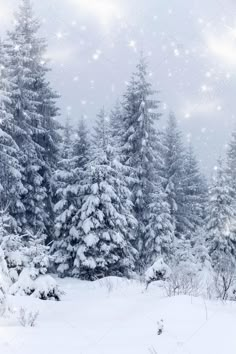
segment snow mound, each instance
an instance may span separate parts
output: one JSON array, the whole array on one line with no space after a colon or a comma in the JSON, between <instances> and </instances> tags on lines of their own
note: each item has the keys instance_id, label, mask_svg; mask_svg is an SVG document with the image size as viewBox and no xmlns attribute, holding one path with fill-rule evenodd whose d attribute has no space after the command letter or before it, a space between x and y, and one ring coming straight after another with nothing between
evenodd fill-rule
<instances>
[{"instance_id":1,"label":"snow mound","mask_svg":"<svg viewBox=\"0 0 236 354\"><path fill-rule=\"evenodd\" d=\"M114 276L109 276L101 279L96 280L92 282L93 286L93 289L102 289L109 293L118 291L118 292L128 288L133 287L135 283L138 286L136 287L141 289L141 285L140 282L132 279L125 278Z\"/></svg>"},{"instance_id":2,"label":"snow mound","mask_svg":"<svg viewBox=\"0 0 236 354\"><path fill-rule=\"evenodd\" d=\"M34 289L34 282L33 278L35 273L34 272L32 269L28 269L26 268L24 269L23 269L19 276L18 280L10 287L9 292L12 295L22 295L20 296L26 295L30 295L33 293Z\"/></svg>"},{"instance_id":3,"label":"snow mound","mask_svg":"<svg viewBox=\"0 0 236 354\"><path fill-rule=\"evenodd\" d=\"M145 281L148 283L153 282L151 281L165 280L171 275L171 271L170 267L166 264L162 258L160 258L149 268L147 270L145 274Z\"/></svg>"},{"instance_id":4,"label":"snow mound","mask_svg":"<svg viewBox=\"0 0 236 354\"><path fill-rule=\"evenodd\" d=\"M62 289L61 291L55 279L53 278L49 275L41 275L35 280L34 285L35 289L33 293L34 296L42 300L48 300L53 299L57 301L60 301L61 297L63 294Z\"/></svg>"},{"instance_id":5,"label":"snow mound","mask_svg":"<svg viewBox=\"0 0 236 354\"><path fill-rule=\"evenodd\" d=\"M42 300L54 300L59 301L63 294L54 278L49 275L41 275L36 278L34 269L24 269L21 273L17 281L10 288L9 293L12 295L31 295Z\"/></svg>"}]
</instances>

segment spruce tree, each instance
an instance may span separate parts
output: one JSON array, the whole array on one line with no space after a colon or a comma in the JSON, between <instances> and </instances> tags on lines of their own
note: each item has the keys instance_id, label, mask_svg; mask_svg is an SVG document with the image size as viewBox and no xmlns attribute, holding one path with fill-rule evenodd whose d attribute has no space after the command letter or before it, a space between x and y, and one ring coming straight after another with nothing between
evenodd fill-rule
<instances>
[{"instance_id":1,"label":"spruce tree","mask_svg":"<svg viewBox=\"0 0 236 354\"><path fill-rule=\"evenodd\" d=\"M106 129L107 123L103 110L98 116L97 124L95 128L95 133L96 149L94 149L92 158L87 167L84 177L81 181L81 192L82 194L81 207L73 218L74 226L70 233L73 238L75 259L74 264L73 275L85 279L94 279L111 275L121 276L128 275L134 268L134 259L136 252L131 243L133 236L133 228L135 224L135 220L131 212L132 208L130 191L127 187L127 179L124 173L122 164L116 159L114 150L109 143L109 130Z\"/></svg>"},{"instance_id":2,"label":"spruce tree","mask_svg":"<svg viewBox=\"0 0 236 354\"><path fill-rule=\"evenodd\" d=\"M89 161L90 157L91 150L90 140L87 127L85 121L84 117L82 116L79 121L77 132L77 134L74 140L73 147L73 160L74 168L77 168L84 169Z\"/></svg>"},{"instance_id":3,"label":"spruce tree","mask_svg":"<svg viewBox=\"0 0 236 354\"><path fill-rule=\"evenodd\" d=\"M82 118L79 122L77 133L73 141L71 136L72 132L69 122L67 121L64 133L63 144L64 148L62 158L58 165L58 169L55 173L54 180L57 188L56 192L57 202L54 209L56 214L55 225L55 239L53 242L51 251L54 255L55 261L55 268L60 276L73 276L74 260L76 256L74 244L78 244L73 239L74 222L73 217L75 216L76 212L81 206L81 180L84 176L90 157L90 145L87 128L84 120Z\"/></svg>"},{"instance_id":4,"label":"spruce tree","mask_svg":"<svg viewBox=\"0 0 236 354\"><path fill-rule=\"evenodd\" d=\"M122 118L120 128L121 154L123 163L127 166L131 168L131 176L133 179L130 185L134 207L134 215L138 222L136 233L136 246L140 253L140 257L138 267L143 268L147 259L153 259L155 254L159 253L157 245L163 242L160 230L166 229L166 234L162 237L169 239L171 232L171 226L168 221L163 217L165 213L169 214L168 207L163 209L163 215L160 206L165 205L165 194L160 186L160 173L163 163L161 155L162 148L159 134L155 126L160 116L158 112L158 107L159 103L153 96L155 92L148 80L148 70L146 60L142 57L133 75L127 88L122 105ZM157 211L161 213L159 215L154 215ZM146 247L153 245L151 249ZM156 222L160 223L157 226ZM162 222L166 224L161 225Z\"/></svg>"},{"instance_id":5,"label":"spruce tree","mask_svg":"<svg viewBox=\"0 0 236 354\"><path fill-rule=\"evenodd\" d=\"M175 237L182 238L184 225L187 223L186 216L184 211L185 205L183 183L182 185L182 180L184 176L184 149L181 134L179 130L177 125L177 121L173 113L171 113L168 118L167 125L164 135L163 142L165 148L164 151L164 185L170 209L173 228L175 233Z\"/></svg>"},{"instance_id":6,"label":"spruce tree","mask_svg":"<svg viewBox=\"0 0 236 354\"><path fill-rule=\"evenodd\" d=\"M173 255L172 262L174 266L184 261L186 265L186 258L189 254L189 262L194 263L194 253L204 251L204 247L197 246L203 243L199 239L199 235L203 235L203 230L205 214L205 210L207 197L207 186L204 178L200 171L198 163L191 145L186 150L182 140L182 135L178 127L177 120L172 112L169 116L166 129L163 136L164 147L163 151L164 161L163 177L165 191L167 195L167 200L170 208L171 218L171 223L175 234L173 249L172 247ZM194 248L196 247L198 247L198 252Z\"/></svg>"},{"instance_id":7,"label":"spruce tree","mask_svg":"<svg viewBox=\"0 0 236 354\"><path fill-rule=\"evenodd\" d=\"M71 122L71 120L69 114L66 118L65 126L62 129L62 137L60 145L60 152L59 156L60 156L59 160L68 159L70 159L72 156L73 150L72 145L73 147L73 139L74 137L73 132L73 128Z\"/></svg>"},{"instance_id":8,"label":"spruce tree","mask_svg":"<svg viewBox=\"0 0 236 354\"><path fill-rule=\"evenodd\" d=\"M117 151L120 151L121 145L121 138L122 126L122 122L123 112L121 103L117 101L115 105L110 114L110 127L111 143L114 148L116 148Z\"/></svg>"},{"instance_id":9,"label":"spruce tree","mask_svg":"<svg viewBox=\"0 0 236 354\"><path fill-rule=\"evenodd\" d=\"M30 0L22 0L20 7L15 19L14 29L9 32L7 48L8 56L8 62L7 64L12 85L11 94L12 106L12 113L17 130L11 131L11 135L19 147L21 152L20 161L22 168L22 181L27 194L22 199L25 209L25 224L22 229L29 228L34 234L40 230L45 236L49 234L51 225L53 221L51 198L51 175L56 162L57 144L59 137L57 133L57 124L54 118L57 113L57 109L55 105L55 100L56 96L52 90L46 78L46 74L48 70L44 59L44 55L46 47L44 40L38 38L39 23L34 17Z\"/></svg>"},{"instance_id":10,"label":"spruce tree","mask_svg":"<svg viewBox=\"0 0 236 354\"><path fill-rule=\"evenodd\" d=\"M18 225L22 225L22 219L24 216L24 207L21 201L22 197L26 192L22 184L22 172L19 159L20 151L19 147L12 136L12 131L17 131L17 126L15 123L11 108L12 104L11 94L12 84L9 79L9 71L7 67L8 59L5 46L3 42L0 42L0 208L3 209L7 207L11 215L14 219L14 228L16 229Z\"/></svg>"},{"instance_id":11,"label":"spruce tree","mask_svg":"<svg viewBox=\"0 0 236 354\"><path fill-rule=\"evenodd\" d=\"M144 240L144 244L143 261L146 267L150 266L155 263L158 258L162 258L168 263L170 263L173 256L174 248L174 231L173 226L171 222L171 218L169 205L167 200L167 196L162 186L161 182L155 184L155 188L151 196L151 201L149 205L149 221L146 228L146 232Z\"/></svg>"},{"instance_id":12,"label":"spruce tree","mask_svg":"<svg viewBox=\"0 0 236 354\"><path fill-rule=\"evenodd\" d=\"M236 130L234 130L231 137L228 148L227 153L226 168L226 172L229 178L231 186L234 191L235 194L236 192Z\"/></svg>"},{"instance_id":13,"label":"spruce tree","mask_svg":"<svg viewBox=\"0 0 236 354\"><path fill-rule=\"evenodd\" d=\"M185 216L185 223L183 226L183 232L187 237L191 238L195 230L203 226L205 214L205 210L207 197L207 185L206 181L200 171L197 159L194 153L193 148L190 144L185 153L184 160L184 164L183 168L184 174L181 182L183 186L184 198L184 203L182 207L182 211Z\"/></svg>"},{"instance_id":14,"label":"spruce tree","mask_svg":"<svg viewBox=\"0 0 236 354\"><path fill-rule=\"evenodd\" d=\"M215 178L210 189L209 203L207 209L206 225L207 243L213 267L216 268L220 265L226 264L224 262L230 263L235 265L236 261L236 249L235 216L234 192L229 182L230 182L223 165L222 160L219 160L218 167Z\"/></svg>"},{"instance_id":15,"label":"spruce tree","mask_svg":"<svg viewBox=\"0 0 236 354\"><path fill-rule=\"evenodd\" d=\"M107 146L111 142L109 141L110 135L110 121L108 116L106 113L104 108L102 108L98 114L96 120L95 124L93 137L92 141L92 145L94 152L95 156L97 150L105 151Z\"/></svg>"}]
</instances>

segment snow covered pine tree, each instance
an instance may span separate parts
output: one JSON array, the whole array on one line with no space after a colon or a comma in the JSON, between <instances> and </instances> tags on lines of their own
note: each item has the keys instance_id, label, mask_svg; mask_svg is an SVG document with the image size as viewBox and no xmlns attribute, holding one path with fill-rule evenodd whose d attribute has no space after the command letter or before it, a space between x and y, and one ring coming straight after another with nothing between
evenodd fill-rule
<instances>
[{"instance_id":1,"label":"snow covered pine tree","mask_svg":"<svg viewBox=\"0 0 236 354\"><path fill-rule=\"evenodd\" d=\"M162 149L160 135L157 131L155 125L160 115L157 111L159 102L152 97L154 92L148 80L148 68L145 60L142 55L136 71L133 75L127 88L122 105L123 107L119 134L120 138L122 162L131 169L131 174L132 180L129 186L132 193L132 199L134 206L134 215L138 222L136 230L135 245L139 252L139 257L137 267L142 272L146 265L152 263L160 253L167 251L168 245L172 240L172 227L170 223L170 214L164 191L162 186L160 173L163 162L161 155Z\"/></svg>"},{"instance_id":2,"label":"snow covered pine tree","mask_svg":"<svg viewBox=\"0 0 236 354\"><path fill-rule=\"evenodd\" d=\"M95 279L110 275L124 276L128 276L134 267L134 259L136 252L131 244L135 220L131 213L132 205L130 198L130 193L127 187L127 183L122 164L115 158L114 151L109 142L109 132L108 123L106 119L105 112L102 110L98 116L93 143L94 147L91 160L87 166L84 177L81 181L81 188L82 201L81 206L73 219L74 225L70 232L74 241L73 247L75 256L73 274L83 279Z\"/></svg>"},{"instance_id":3,"label":"snow covered pine tree","mask_svg":"<svg viewBox=\"0 0 236 354\"><path fill-rule=\"evenodd\" d=\"M76 212L81 206L81 181L84 177L84 176L90 156L90 146L88 133L83 119L80 119L76 137L72 140L72 133L68 120L65 128L65 132L63 141L62 158L59 162L58 169L55 173L54 180L57 187L56 195L58 200L55 206L56 219L55 222L55 238L52 244L51 251L55 258L54 263L57 271L60 276L73 276L74 260L76 256L76 247L77 241L75 241L73 236L74 224L73 218Z\"/></svg>"},{"instance_id":4,"label":"snow covered pine tree","mask_svg":"<svg viewBox=\"0 0 236 354\"><path fill-rule=\"evenodd\" d=\"M7 51L7 60L6 64L8 71L11 84L11 111L16 128L9 133L19 147L20 151L20 159L22 178L22 182L26 191L22 199L25 211L25 218L22 227L23 231L28 228L32 233L38 233L41 229L41 233L45 238L49 236L49 232L52 215L50 198L51 194L50 175L56 160L56 143L59 138L56 131L58 127L54 118L57 112L54 101L56 96L51 89L45 77L48 70L44 60L45 46L45 41L36 36L40 27L38 21L34 18L31 5L30 0L22 0L19 11L16 15L14 29L8 33L8 39L6 47Z\"/></svg>"},{"instance_id":5,"label":"snow covered pine tree","mask_svg":"<svg viewBox=\"0 0 236 354\"><path fill-rule=\"evenodd\" d=\"M219 160L216 176L210 189L210 197L206 215L206 223L207 242L210 256L212 260L212 265L214 269L223 267L228 268L229 266L235 269L236 261L236 244L235 205L234 192L231 186L230 181L225 171L222 160Z\"/></svg>"}]
</instances>

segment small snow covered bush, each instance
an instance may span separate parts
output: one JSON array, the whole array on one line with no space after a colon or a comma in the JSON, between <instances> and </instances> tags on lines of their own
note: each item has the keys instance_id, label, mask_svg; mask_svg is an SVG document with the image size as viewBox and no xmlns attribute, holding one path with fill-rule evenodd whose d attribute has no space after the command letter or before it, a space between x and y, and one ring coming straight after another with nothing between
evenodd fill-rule
<instances>
[{"instance_id":1,"label":"small snow covered bush","mask_svg":"<svg viewBox=\"0 0 236 354\"><path fill-rule=\"evenodd\" d=\"M227 259L226 258L221 260L215 269L214 280L214 284L217 298L218 298L224 301L225 300L231 300L236 301L236 268L234 264Z\"/></svg>"},{"instance_id":2,"label":"small snow covered bush","mask_svg":"<svg viewBox=\"0 0 236 354\"><path fill-rule=\"evenodd\" d=\"M170 276L168 278L164 283L163 281L163 286L167 296L185 295L198 296L201 292L201 278L200 274L206 266L205 248L203 252L201 247L199 248L191 242L189 235L185 235L187 236L182 239L176 240L176 250L174 256L171 260L170 266L171 270Z\"/></svg>"},{"instance_id":3,"label":"small snow covered bush","mask_svg":"<svg viewBox=\"0 0 236 354\"><path fill-rule=\"evenodd\" d=\"M148 288L149 284L152 282L160 280L165 280L169 278L171 274L171 270L169 266L166 264L162 258L160 258L146 271L145 276L146 288Z\"/></svg>"},{"instance_id":4,"label":"small snow covered bush","mask_svg":"<svg viewBox=\"0 0 236 354\"><path fill-rule=\"evenodd\" d=\"M10 281L8 285L10 294L15 295L33 295L43 300L52 299L59 300L62 294L55 280L46 274L48 270L51 258L49 254L49 249L45 244L45 236L40 231L34 235L28 230L25 231L24 235L18 235L11 231L14 229L11 225L11 220L6 211L0 211L0 245L3 249L4 255L0 254L0 269L2 267L2 271L0 270L0 275L3 273L7 275ZM0 302L1 300L1 292L3 294L1 278L0 280ZM3 268L2 258L4 262L5 271Z\"/></svg>"},{"instance_id":5,"label":"small snow covered bush","mask_svg":"<svg viewBox=\"0 0 236 354\"><path fill-rule=\"evenodd\" d=\"M7 307L6 298L6 294L8 289L10 285L10 281L9 274L6 262L4 253L1 247L0 248L0 315L3 315L5 312Z\"/></svg>"},{"instance_id":6,"label":"small snow covered bush","mask_svg":"<svg viewBox=\"0 0 236 354\"><path fill-rule=\"evenodd\" d=\"M13 284L9 290L11 295L31 295L36 297L42 300L53 300L60 301L63 294L58 285L56 281L49 275L42 275L38 276L38 275L34 268L30 269L24 269L21 273L17 281Z\"/></svg>"},{"instance_id":7,"label":"small snow covered bush","mask_svg":"<svg viewBox=\"0 0 236 354\"><path fill-rule=\"evenodd\" d=\"M21 308L19 312L19 315L18 319L21 326L26 327L34 327L36 324L37 319L39 315L39 312L37 311L29 311L25 308Z\"/></svg>"},{"instance_id":8,"label":"small snow covered bush","mask_svg":"<svg viewBox=\"0 0 236 354\"><path fill-rule=\"evenodd\" d=\"M202 290L200 292L204 299L206 299L211 300L216 298L216 295L214 283L214 272L212 268L213 267L206 267L199 272L198 276L201 288L200 290Z\"/></svg>"},{"instance_id":9,"label":"small snow covered bush","mask_svg":"<svg viewBox=\"0 0 236 354\"><path fill-rule=\"evenodd\" d=\"M12 295L31 295L34 291L34 281L36 277L36 273L34 269L29 269L25 268L27 269L23 269L19 276L17 281L10 287L9 292Z\"/></svg>"},{"instance_id":10,"label":"small snow covered bush","mask_svg":"<svg viewBox=\"0 0 236 354\"><path fill-rule=\"evenodd\" d=\"M236 301L236 284L235 284L231 287L229 295L229 299L232 301Z\"/></svg>"},{"instance_id":11,"label":"small snow covered bush","mask_svg":"<svg viewBox=\"0 0 236 354\"><path fill-rule=\"evenodd\" d=\"M24 249L22 239L15 231L15 227L13 219L9 215L6 208L5 210L0 210L0 245L4 253L5 259L8 269L10 278L13 282L18 279L19 274L24 267L27 262L26 258L23 251Z\"/></svg>"},{"instance_id":12,"label":"small snow covered bush","mask_svg":"<svg viewBox=\"0 0 236 354\"><path fill-rule=\"evenodd\" d=\"M198 277L198 268L194 263L183 262L179 264L172 267L172 271L170 275L167 280L163 284L164 288L166 292L167 296L186 295L198 295L200 287L200 281Z\"/></svg>"},{"instance_id":13,"label":"small snow covered bush","mask_svg":"<svg viewBox=\"0 0 236 354\"><path fill-rule=\"evenodd\" d=\"M49 275L41 275L35 280L34 285L34 290L33 295L38 298L42 300L53 300L60 301L63 294L62 290L59 287L55 279L53 278Z\"/></svg>"}]
</instances>

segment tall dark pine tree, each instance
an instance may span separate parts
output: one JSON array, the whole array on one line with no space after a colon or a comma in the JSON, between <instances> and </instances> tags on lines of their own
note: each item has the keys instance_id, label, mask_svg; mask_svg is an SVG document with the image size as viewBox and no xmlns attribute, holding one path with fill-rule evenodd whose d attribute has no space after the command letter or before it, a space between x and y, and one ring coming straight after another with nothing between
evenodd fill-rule
<instances>
[{"instance_id":1,"label":"tall dark pine tree","mask_svg":"<svg viewBox=\"0 0 236 354\"><path fill-rule=\"evenodd\" d=\"M59 138L57 131L58 126L54 118L57 113L57 109L55 105L56 96L51 89L46 77L48 69L44 59L45 49L45 42L37 36L40 27L38 21L34 18L31 5L30 0L22 0L20 7L15 19L15 26L8 36L8 67L11 81L13 85L11 94L12 104L12 113L17 130L11 132L12 136L20 148L23 182L25 188L27 192L22 200L25 208L25 224L22 228L30 228L31 232L35 233L40 230L45 236L49 234L52 223L51 186L51 174L55 166L57 150L56 144Z\"/></svg>"},{"instance_id":2,"label":"tall dark pine tree","mask_svg":"<svg viewBox=\"0 0 236 354\"><path fill-rule=\"evenodd\" d=\"M73 137L74 139L73 128L71 122L71 120L69 114L66 118L65 126L64 126L62 130L63 132L59 150L60 150L59 156L60 156L59 160L65 159L69 159L72 157L73 149Z\"/></svg>"},{"instance_id":3,"label":"tall dark pine tree","mask_svg":"<svg viewBox=\"0 0 236 354\"><path fill-rule=\"evenodd\" d=\"M181 134L178 128L177 123L175 116L171 113L168 118L166 130L164 136L164 162L164 182L165 190L167 194L167 198L170 208L173 228L174 228L176 237L180 238L183 232L183 228L187 221L185 217L184 210L184 192L183 188L182 179L184 175L184 151Z\"/></svg>"},{"instance_id":4,"label":"tall dark pine tree","mask_svg":"<svg viewBox=\"0 0 236 354\"><path fill-rule=\"evenodd\" d=\"M77 134L74 140L73 147L73 158L74 168L85 169L86 166L90 159L90 155L91 151L90 152L91 146L88 131L85 121L84 117L82 116L79 121L78 127Z\"/></svg>"},{"instance_id":5,"label":"tall dark pine tree","mask_svg":"<svg viewBox=\"0 0 236 354\"><path fill-rule=\"evenodd\" d=\"M159 102L153 98L154 92L151 85L148 81L148 72L146 60L142 56L136 70L133 75L124 96L122 118L122 123L120 131L121 150L121 154L124 164L132 169L132 174L133 180L130 185L134 207L135 216L138 222L138 226L136 232L136 246L139 250L140 256L138 267L141 269L145 266L148 258L148 263L160 252L161 236L162 231L166 230L167 234L171 234L170 224L167 219L163 218L164 213L169 213L168 208L161 214L156 215L156 220L153 214L160 213L160 207L165 199L165 193L161 191L160 181L160 177L157 172L161 167L163 163L160 152L162 148L159 135L154 124L158 121L160 115L157 111ZM155 199L159 205L155 204ZM164 238L169 238L169 236L164 236ZM151 222L152 228L150 226Z\"/></svg>"},{"instance_id":6,"label":"tall dark pine tree","mask_svg":"<svg viewBox=\"0 0 236 354\"><path fill-rule=\"evenodd\" d=\"M234 192L230 184L230 182L224 168L221 159L218 165L216 176L210 189L210 193L209 204L207 210L206 225L207 243L209 251L209 254L212 260L212 264L214 268L234 265L236 264L236 238L235 211Z\"/></svg>"},{"instance_id":7,"label":"tall dark pine tree","mask_svg":"<svg viewBox=\"0 0 236 354\"><path fill-rule=\"evenodd\" d=\"M19 160L20 151L18 146L11 135L12 131L16 131L17 129L11 110L12 101L11 96L12 85L8 78L9 72L7 66L7 55L4 44L0 41L0 117L0 205L1 211L7 207L14 221L15 229L17 229L17 225L21 225L24 214L24 207L21 201L21 198L25 191L21 181L22 177L21 172L21 168Z\"/></svg>"},{"instance_id":8,"label":"tall dark pine tree","mask_svg":"<svg viewBox=\"0 0 236 354\"><path fill-rule=\"evenodd\" d=\"M197 228L202 227L204 222L206 202L207 200L207 185L206 181L200 171L197 159L194 153L193 148L190 144L186 151L184 161L184 174L181 182L183 186L184 196L183 212L185 216L186 223L183 225L184 233L187 237L191 238Z\"/></svg>"},{"instance_id":9,"label":"tall dark pine tree","mask_svg":"<svg viewBox=\"0 0 236 354\"><path fill-rule=\"evenodd\" d=\"M180 225L175 233L176 237L174 245L174 257L173 259L174 265L181 263L189 264L198 262L199 266L205 266L209 257L207 255L207 250L205 246L205 232L204 228L207 196L207 184L199 169L198 162L196 158L191 145L184 151L182 164L183 162L183 175L179 174L178 187L177 191L181 194L175 193L180 198L176 198L176 218Z\"/></svg>"},{"instance_id":10,"label":"tall dark pine tree","mask_svg":"<svg viewBox=\"0 0 236 354\"><path fill-rule=\"evenodd\" d=\"M110 114L109 120L110 118L110 126L111 144L117 149L115 150L120 150L121 146L121 138L120 134L122 130L122 116L123 118L122 111L122 106L120 102L116 102L116 103Z\"/></svg>"},{"instance_id":11,"label":"tall dark pine tree","mask_svg":"<svg viewBox=\"0 0 236 354\"><path fill-rule=\"evenodd\" d=\"M173 113L170 113L168 120L166 130L164 134L164 185L171 212L172 222L175 234L175 248L181 247L183 246L179 240L190 242L190 248L195 241L195 234L203 225L204 220L207 195L207 187L206 182L200 171L196 157L191 146L187 150L183 145L181 133L178 127L177 121Z\"/></svg>"},{"instance_id":12,"label":"tall dark pine tree","mask_svg":"<svg viewBox=\"0 0 236 354\"><path fill-rule=\"evenodd\" d=\"M94 128L93 141L93 148L95 155L97 149L106 150L106 148L110 142L109 143L110 133L110 124L108 115L106 113L104 108L102 108L98 114L97 116L96 123Z\"/></svg>"},{"instance_id":13,"label":"tall dark pine tree","mask_svg":"<svg viewBox=\"0 0 236 354\"><path fill-rule=\"evenodd\" d=\"M236 129L232 134L231 140L230 140L227 152L226 171L227 174L229 178L230 183L236 197ZM236 199L235 202L236 204Z\"/></svg>"}]
</instances>

